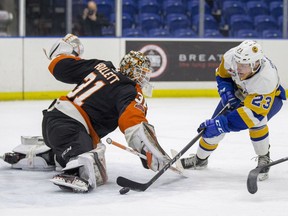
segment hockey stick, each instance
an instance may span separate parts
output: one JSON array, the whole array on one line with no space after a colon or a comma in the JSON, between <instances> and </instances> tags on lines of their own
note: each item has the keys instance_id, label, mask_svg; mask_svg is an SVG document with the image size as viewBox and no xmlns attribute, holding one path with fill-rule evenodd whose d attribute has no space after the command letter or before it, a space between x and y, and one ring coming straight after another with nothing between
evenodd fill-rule
<instances>
[{"instance_id":1,"label":"hockey stick","mask_svg":"<svg viewBox=\"0 0 288 216\"><path fill-rule=\"evenodd\" d=\"M111 144L122 149L131 153L138 156L139 157L145 160L147 160L147 157L144 155L134 150L119 143L115 141L110 138L107 138L106 141L109 144ZM184 176L183 173L180 168L176 166L176 168L171 166L170 168L171 170L172 171L176 173Z\"/></svg>"},{"instance_id":2,"label":"hockey stick","mask_svg":"<svg viewBox=\"0 0 288 216\"><path fill-rule=\"evenodd\" d=\"M140 157L141 158L146 160L147 158L146 156L134 150L119 143L115 141L110 138L107 138L106 141L108 144L111 144L119 148L129 152Z\"/></svg>"},{"instance_id":3,"label":"hockey stick","mask_svg":"<svg viewBox=\"0 0 288 216\"><path fill-rule=\"evenodd\" d=\"M181 151L177 154L155 175L146 183L139 183L126 178L121 176L117 178L117 184L122 187L124 187L120 190L120 194L124 194L128 192L129 192L130 189L136 191L144 191L152 185L158 178L164 174L166 170L170 168L189 148L191 148L202 135L205 129L202 129L197 135L197 136L190 141ZM216 117L222 114L229 108L229 104L228 104L214 117Z\"/></svg>"},{"instance_id":4,"label":"hockey stick","mask_svg":"<svg viewBox=\"0 0 288 216\"><path fill-rule=\"evenodd\" d=\"M286 161L288 160L288 157L285 157L278 160L272 162L266 165L258 167L250 171L247 180L247 187L248 191L252 194L255 194L257 191L258 190L257 183L258 176L261 171L262 170L264 169L275 165Z\"/></svg>"}]
</instances>

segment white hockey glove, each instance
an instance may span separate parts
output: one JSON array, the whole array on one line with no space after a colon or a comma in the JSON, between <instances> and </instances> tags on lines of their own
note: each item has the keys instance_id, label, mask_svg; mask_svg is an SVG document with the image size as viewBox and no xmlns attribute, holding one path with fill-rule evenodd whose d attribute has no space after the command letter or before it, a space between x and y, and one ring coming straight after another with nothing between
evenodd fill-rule
<instances>
[{"instance_id":1,"label":"white hockey glove","mask_svg":"<svg viewBox=\"0 0 288 216\"><path fill-rule=\"evenodd\" d=\"M11 164L12 168L19 169L27 170L46 171L52 170L55 168L54 155L49 147L45 145L42 136L32 136L34 137L26 136L21 136L21 144L14 148L12 153L6 153L4 156L4 161Z\"/></svg>"},{"instance_id":2,"label":"white hockey glove","mask_svg":"<svg viewBox=\"0 0 288 216\"><path fill-rule=\"evenodd\" d=\"M74 192L87 192L97 187L106 183L108 179L106 170L105 153L106 148L104 144L98 142L97 148L86 153L81 154L76 158L69 161L64 169L61 170L65 172L54 176L50 181L62 189L64 188L70 190Z\"/></svg>"},{"instance_id":3,"label":"white hockey glove","mask_svg":"<svg viewBox=\"0 0 288 216\"><path fill-rule=\"evenodd\" d=\"M138 124L129 128L125 130L125 137L128 144L131 147L140 153L145 154L147 158L147 161L143 159L141 159L142 163L145 168L149 168L155 171L162 169L165 164L169 162L170 159L168 155L159 145L156 138L155 133L153 126L147 123L143 122L140 124Z\"/></svg>"},{"instance_id":4,"label":"white hockey glove","mask_svg":"<svg viewBox=\"0 0 288 216\"><path fill-rule=\"evenodd\" d=\"M84 48L78 37L72 34L67 34L64 38L60 39L55 43L54 44L50 50L49 54L48 56L45 49L43 49L45 54L49 60L51 60L61 54L72 55L76 56L80 56L83 54L84 50Z\"/></svg>"}]
</instances>

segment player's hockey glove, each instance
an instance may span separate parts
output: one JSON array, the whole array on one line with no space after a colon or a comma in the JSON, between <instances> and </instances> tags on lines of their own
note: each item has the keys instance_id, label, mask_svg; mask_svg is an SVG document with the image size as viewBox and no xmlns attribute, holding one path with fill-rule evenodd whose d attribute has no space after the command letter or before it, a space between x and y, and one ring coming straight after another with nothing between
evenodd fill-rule
<instances>
[{"instance_id":1,"label":"player's hockey glove","mask_svg":"<svg viewBox=\"0 0 288 216\"><path fill-rule=\"evenodd\" d=\"M222 115L213 119L209 119L204 122L200 124L199 128L196 130L199 132L205 129L203 135L201 135L205 138L211 138L217 136L218 136L223 133L227 133L231 131L230 130L228 126L228 122L226 117Z\"/></svg>"},{"instance_id":2,"label":"player's hockey glove","mask_svg":"<svg viewBox=\"0 0 288 216\"><path fill-rule=\"evenodd\" d=\"M229 104L229 109L234 109L239 105L241 101L234 95L234 92L230 91L223 91L223 93L220 89L221 102L223 106L223 107L227 104Z\"/></svg>"},{"instance_id":3,"label":"player's hockey glove","mask_svg":"<svg viewBox=\"0 0 288 216\"><path fill-rule=\"evenodd\" d=\"M234 93L235 88L233 80L230 78L221 78L220 76L216 76L216 77L218 92L221 98L221 102L223 106L223 107L227 104L231 105L230 106L229 109L233 110L234 109L239 105L241 101L235 96L235 91Z\"/></svg>"}]
</instances>

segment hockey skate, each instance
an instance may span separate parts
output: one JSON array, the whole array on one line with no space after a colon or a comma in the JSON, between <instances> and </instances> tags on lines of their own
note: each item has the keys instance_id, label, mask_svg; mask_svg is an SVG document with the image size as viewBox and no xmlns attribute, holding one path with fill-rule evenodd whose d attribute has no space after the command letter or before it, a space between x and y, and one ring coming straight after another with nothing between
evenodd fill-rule
<instances>
[{"instance_id":1,"label":"hockey skate","mask_svg":"<svg viewBox=\"0 0 288 216\"><path fill-rule=\"evenodd\" d=\"M68 174L62 173L64 174L59 174L55 176L51 179L49 180L52 182L56 185L59 186L62 190L71 192L80 193L84 193L88 192L91 188L89 185L88 181L84 180L84 179L79 177L75 172L74 176L73 174Z\"/></svg>"},{"instance_id":2,"label":"hockey skate","mask_svg":"<svg viewBox=\"0 0 288 216\"><path fill-rule=\"evenodd\" d=\"M190 157L186 158L182 158L181 161L181 163L184 169L191 169L198 170L205 169L207 167L208 163L208 158L204 159L202 159L198 158L196 154L191 154Z\"/></svg>"},{"instance_id":3,"label":"hockey skate","mask_svg":"<svg viewBox=\"0 0 288 216\"><path fill-rule=\"evenodd\" d=\"M270 163L270 153L269 151L266 155L262 156L258 156L258 164L256 168L258 168L258 167L266 165ZM261 170L261 171L258 176L258 180L261 181L263 181L269 178L269 173L270 167L268 167L266 168Z\"/></svg>"}]
</instances>

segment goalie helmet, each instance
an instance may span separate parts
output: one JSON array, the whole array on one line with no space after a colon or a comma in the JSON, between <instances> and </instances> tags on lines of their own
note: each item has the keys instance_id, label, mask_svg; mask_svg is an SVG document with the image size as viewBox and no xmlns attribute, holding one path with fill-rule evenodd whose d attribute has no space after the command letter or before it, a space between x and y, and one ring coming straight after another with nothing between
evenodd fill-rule
<instances>
[{"instance_id":1,"label":"goalie helmet","mask_svg":"<svg viewBox=\"0 0 288 216\"><path fill-rule=\"evenodd\" d=\"M237 47L236 48L234 54L234 59L237 63L242 64L250 64L250 66L252 69L253 72L255 69L256 62L259 61L259 66L260 68L262 58L264 57L263 51L261 46L257 42L250 40L245 40Z\"/></svg>"},{"instance_id":2,"label":"goalie helmet","mask_svg":"<svg viewBox=\"0 0 288 216\"><path fill-rule=\"evenodd\" d=\"M142 52L136 51L130 51L129 53L124 56L120 62L120 72L131 79L132 80L139 84L142 88L149 83L151 72L152 72L151 67L151 63L148 57L143 54Z\"/></svg>"}]
</instances>

